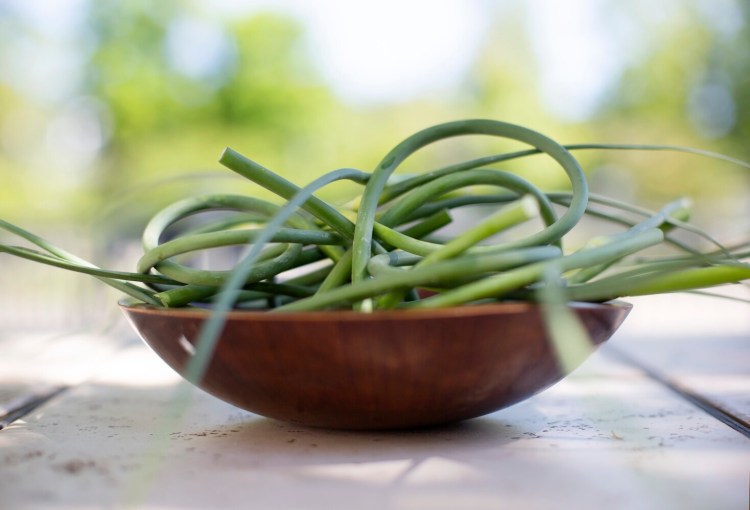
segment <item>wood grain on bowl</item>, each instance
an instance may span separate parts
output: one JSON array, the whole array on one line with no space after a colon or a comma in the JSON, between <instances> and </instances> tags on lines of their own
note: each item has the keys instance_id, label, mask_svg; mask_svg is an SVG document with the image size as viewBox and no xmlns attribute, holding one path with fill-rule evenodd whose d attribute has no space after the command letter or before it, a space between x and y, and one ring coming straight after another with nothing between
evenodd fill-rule
<instances>
[{"instance_id":1,"label":"wood grain on bowl","mask_svg":"<svg viewBox=\"0 0 750 510\"><path fill-rule=\"evenodd\" d=\"M239 407L267 417L310 426L345 429L387 429L421 427L448 423L480 416L521 401L546 388L565 377L555 360L537 304L509 303L430 310L374 312L334 311L294 313L231 312L212 359L199 384L202 389ZM164 309L146 305L122 306L123 310L143 339L163 360L181 375L192 354L200 326L210 312L192 309ZM625 303L594 304L576 303L571 305L588 331L594 347L607 340L625 318L631 307Z\"/></svg>"}]
</instances>

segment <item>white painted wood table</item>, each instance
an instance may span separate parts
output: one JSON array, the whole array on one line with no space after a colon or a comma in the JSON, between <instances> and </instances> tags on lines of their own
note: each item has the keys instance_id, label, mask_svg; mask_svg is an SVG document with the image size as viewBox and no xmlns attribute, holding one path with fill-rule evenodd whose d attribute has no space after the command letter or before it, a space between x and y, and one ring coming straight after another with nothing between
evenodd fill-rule
<instances>
[{"instance_id":1,"label":"white painted wood table","mask_svg":"<svg viewBox=\"0 0 750 510\"><path fill-rule=\"evenodd\" d=\"M405 432L361 433L307 429L269 420L233 407L195 389L182 419L171 425L163 418L181 382L160 360L130 334L66 337L52 341L21 336L0 337L0 406L15 407L34 390L48 390L64 383L69 387L0 431L0 509L165 508L354 509L631 509L730 510L748 508L750 443L744 430L750 417L750 317L745 304L694 297L634 299L635 309L618 334L569 378L527 401L482 418L439 429Z\"/></svg>"}]
</instances>

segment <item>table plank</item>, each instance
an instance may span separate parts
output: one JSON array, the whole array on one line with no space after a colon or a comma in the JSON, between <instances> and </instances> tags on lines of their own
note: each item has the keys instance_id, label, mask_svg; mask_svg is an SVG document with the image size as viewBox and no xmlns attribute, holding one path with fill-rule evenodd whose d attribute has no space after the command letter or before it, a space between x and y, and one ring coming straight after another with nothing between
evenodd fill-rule
<instances>
[{"instance_id":1,"label":"table plank","mask_svg":"<svg viewBox=\"0 0 750 510\"><path fill-rule=\"evenodd\" d=\"M613 343L636 364L645 368L678 389L697 396L745 424L750 423L750 304L687 294L664 295L631 299L634 305L631 315L622 327ZM750 287L735 287L731 293L737 297L750 298Z\"/></svg>"},{"instance_id":2,"label":"table plank","mask_svg":"<svg viewBox=\"0 0 750 510\"><path fill-rule=\"evenodd\" d=\"M746 507L750 445L746 439L609 354L606 346L563 382L525 402L486 417L439 429L385 433L361 433L308 429L257 417L195 390L182 422L160 433L164 414L180 382L146 347L136 344L102 367L98 376L66 393L0 433L0 508L42 508L119 507L124 501L136 502L146 508L382 508L416 509L495 508L660 509L733 509Z\"/></svg>"},{"instance_id":3,"label":"table plank","mask_svg":"<svg viewBox=\"0 0 750 510\"><path fill-rule=\"evenodd\" d=\"M120 325L112 330L114 334L73 332L62 334L54 334L50 332L39 332L35 334L7 333L0 339L0 430L18 417L69 388L85 381L107 360L116 354L123 347L136 341L132 334L123 335L124 320Z\"/></svg>"}]
</instances>

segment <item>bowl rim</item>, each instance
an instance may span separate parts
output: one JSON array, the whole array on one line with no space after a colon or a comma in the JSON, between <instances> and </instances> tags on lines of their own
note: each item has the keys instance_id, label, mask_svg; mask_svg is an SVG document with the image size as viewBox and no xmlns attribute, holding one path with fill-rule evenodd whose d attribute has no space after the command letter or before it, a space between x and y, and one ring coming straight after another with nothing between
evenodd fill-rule
<instances>
[{"instance_id":1,"label":"bowl rim","mask_svg":"<svg viewBox=\"0 0 750 510\"><path fill-rule=\"evenodd\" d=\"M363 321L367 322L375 320L415 320L455 318L468 318L492 315L512 315L528 313L541 308L542 304L526 301L509 301L498 303L488 303L439 308L396 310L375 310L371 312L363 312L352 310L324 310L271 313L261 310L232 310L227 313L227 320L288 321L300 320L313 321ZM180 318L205 320L212 314L212 310L192 307L169 308L156 306L145 303L135 303L126 298L117 302L121 309L129 313ZM618 309L628 312L633 308L631 303L619 300L611 300L604 303L575 301L568 302L567 306L575 310L589 310Z\"/></svg>"}]
</instances>

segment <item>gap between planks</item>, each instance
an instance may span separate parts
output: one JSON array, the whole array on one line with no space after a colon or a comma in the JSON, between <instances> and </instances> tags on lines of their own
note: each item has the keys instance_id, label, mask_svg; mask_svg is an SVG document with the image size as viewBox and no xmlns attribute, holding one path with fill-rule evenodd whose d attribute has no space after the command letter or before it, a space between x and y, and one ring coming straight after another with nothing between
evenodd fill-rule
<instances>
[{"instance_id":1,"label":"gap between planks","mask_svg":"<svg viewBox=\"0 0 750 510\"><path fill-rule=\"evenodd\" d=\"M610 346L609 353L623 363L631 366L643 372L646 376L670 390L719 421L747 437L750 438L750 423L739 415L678 383L649 365L638 360L619 349Z\"/></svg>"}]
</instances>

